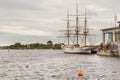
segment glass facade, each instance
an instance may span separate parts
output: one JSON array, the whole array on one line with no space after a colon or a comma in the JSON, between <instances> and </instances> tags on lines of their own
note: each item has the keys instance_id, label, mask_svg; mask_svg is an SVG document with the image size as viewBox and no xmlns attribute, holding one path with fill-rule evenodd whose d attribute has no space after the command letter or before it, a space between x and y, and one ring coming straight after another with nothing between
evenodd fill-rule
<instances>
[{"instance_id":1,"label":"glass facade","mask_svg":"<svg viewBox=\"0 0 120 80\"><path fill-rule=\"evenodd\" d=\"M108 33L108 38L107 42L113 42L113 33Z\"/></svg>"}]
</instances>

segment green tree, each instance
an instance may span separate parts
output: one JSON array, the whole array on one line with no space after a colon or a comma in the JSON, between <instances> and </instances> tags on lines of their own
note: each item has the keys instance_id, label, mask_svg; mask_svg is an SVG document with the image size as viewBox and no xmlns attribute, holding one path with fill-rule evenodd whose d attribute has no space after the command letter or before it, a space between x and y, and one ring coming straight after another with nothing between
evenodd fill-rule
<instances>
[{"instance_id":1,"label":"green tree","mask_svg":"<svg viewBox=\"0 0 120 80\"><path fill-rule=\"evenodd\" d=\"M21 43L15 43L14 46L16 49L21 49L22 47Z\"/></svg>"},{"instance_id":2,"label":"green tree","mask_svg":"<svg viewBox=\"0 0 120 80\"><path fill-rule=\"evenodd\" d=\"M58 43L54 44L53 49L61 49L61 44L56 44Z\"/></svg>"}]
</instances>

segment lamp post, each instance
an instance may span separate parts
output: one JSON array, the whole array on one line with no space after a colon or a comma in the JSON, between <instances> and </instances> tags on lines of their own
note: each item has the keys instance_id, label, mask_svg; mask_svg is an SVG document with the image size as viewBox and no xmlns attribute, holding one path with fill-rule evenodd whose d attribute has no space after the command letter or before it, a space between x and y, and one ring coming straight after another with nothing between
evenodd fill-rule
<instances>
[{"instance_id":1,"label":"lamp post","mask_svg":"<svg viewBox=\"0 0 120 80\"><path fill-rule=\"evenodd\" d=\"M119 23L119 29L120 27L120 21L117 21L118 25Z\"/></svg>"}]
</instances>

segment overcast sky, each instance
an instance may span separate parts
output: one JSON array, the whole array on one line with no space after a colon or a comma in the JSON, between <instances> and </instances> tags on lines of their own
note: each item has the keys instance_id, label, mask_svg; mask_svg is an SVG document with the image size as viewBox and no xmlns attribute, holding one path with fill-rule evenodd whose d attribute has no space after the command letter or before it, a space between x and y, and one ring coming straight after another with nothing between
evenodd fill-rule
<instances>
[{"instance_id":1,"label":"overcast sky","mask_svg":"<svg viewBox=\"0 0 120 80\"><path fill-rule=\"evenodd\" d=\"M84 12L85 7L91 19L89 20L88 21L88 26L89 26L96 29L97 28L114 27L114 15L115 13L118 17L118 21L119 20L120 10L119 3L120 5L120 0L0 0L0 45L2 45L13 44L17 42L24 43L33 43L37 42L41 43L45 43L49 40L53 41L55 43L62 42L62 39L55 38L59 35L59 30L67 28L66 27L66 25L64 21L61 20L66 18L66 12L69 7L70 14L75 14L76 3L78 3L79 7L79 14L83 14ZM101 41L101 32L97 30L95 31L91 31L96 34L97 40L97 42Z\"/></svg>"}]
</instances>

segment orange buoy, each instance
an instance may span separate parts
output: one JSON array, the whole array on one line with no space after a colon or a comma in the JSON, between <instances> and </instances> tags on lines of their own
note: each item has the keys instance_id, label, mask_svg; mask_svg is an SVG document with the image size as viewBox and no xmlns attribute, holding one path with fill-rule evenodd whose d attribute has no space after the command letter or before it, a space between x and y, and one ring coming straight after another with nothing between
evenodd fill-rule
<instances>
[{"instance_id":1,"label":"orange buoy","mask_svg":"<svg viewBox=\"0 0 120 80\"><path fill-rule=\"evenodd\" d=\"M81 71L79 71L78 74L79 77L83 76L83 72Z\"/></svg>"}]
</instances>

